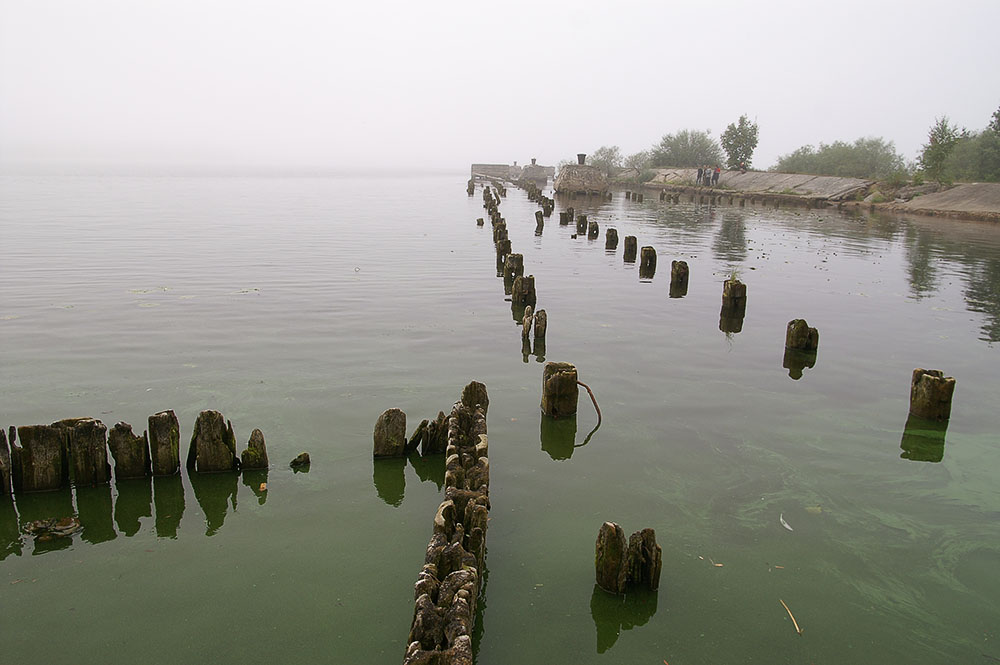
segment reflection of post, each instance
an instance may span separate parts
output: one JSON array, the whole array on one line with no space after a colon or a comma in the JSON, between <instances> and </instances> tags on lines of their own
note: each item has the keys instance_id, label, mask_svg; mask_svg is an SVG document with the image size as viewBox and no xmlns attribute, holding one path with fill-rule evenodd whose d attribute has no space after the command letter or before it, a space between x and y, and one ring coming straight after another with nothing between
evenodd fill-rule
<instances>
[{"instance_id":1,"label":"reflection of post","mask_svg":"<svg viewBox=\"0 0 1000 665\"><path fill-rule=\"evenodd\" d=\"M157 537L177 538L177 531L185 509L185 500L183 483L180 474L165 476L154 477L155 528Z\"/></svg>"},{"instance_id":2,"label":"reflection of post","mask_svg":"<svg viewBox=\"0 0 1000 665\"><path fill-rule=\"evenodd\" d=\"M430 481L434 483L439 490L443 487L445 476L445 466L441 457L433 455L422 455L414 453L408 457L408 461L415 471L419 479L423 482Z\"/></svg>"},{"instance_id":3,"label":"reflection of post","mask_svg":"<svg viewBox=\"0 0 1000 665\"><path fill-rule=\"evenodd\" d=\"M405 475L406 457L388 458L374 460L373 467L373 481L378 497L391 506L397 507L401 505L404 497L405 487Z\"/></svg>"},{"instance_id":4,"label":"reflection of post","mask_svg":"<svg viewBox=\"0 0 1000 665\"><path fill-rule=\"evenodd\" d=\"M189 478L194 491L195 497L205 514L206 522L206 536L212 536L222 527L230 504L235 510L237 502L238 475L234 473L218 473L214 474L192 473Z\"/></svg>"},{"instance_id":5,"label":"reflection of post","mask_svg":"<svg viewBox=\"0 0 1000 665\"><path fill-rule=\"evenodd\" d=\"M268 469L257 469L255 470L244 470L242 473L242 483L247 486L258 500L259 505L265 505L267 494Z\"/></svg>"},{"instance_id":6,"label":"reflection of post","mask_svg":"<svg viewBox=\"0 0 1000 665\"><path fill-rule=\"evenodd\" d=\"M910 415L905 424L900 446L902 450L901 458L910 460L937 463L941 462L943 458L948 421L932 421Z\"/></svg>"},{"instance_id":7,"label":"reflection of post","mask_svg":"<svg viewBox=\"0 0 1000 665\"><path fill-rule=\"evenodd\" d=\"M14 504L9 497L0 496L0 563L11 554L21 555L22 549L21 535L18 526L18 519Z\"/></svg>"},{"instance_id":8,"label":"reflection of post","mask_svg":"<svg viewBox=\"0 0 1000 665\"><path fill-rule=\"evenodd\" d=\"M125 536L129 537L133 536L139 531L141 518L152 516L152 486L150 478L137 478L116 482L117 497L115 503L115 521L120 532Z\"/></svg>"},{"instance_id":9,"label":"reflection of post","mask_svg":"<svg viewBox=\"0 0 1000 665\"><path fill-rule=\"evenodd\" d=\"M558 461L570 459L573 453L577 434L577 414L557 419L541 413L540 434L541 449L545 452L554 460Z\"/></svg>"},{"instance_id":10,"label":"reflection of post","mask_svg":"<svg viewBox=\"0 0 1000 665\"><path fill-rule=\"evenodd\" d=\"M789 370L789 377L795 380L799 380L803 375L803 369L808 368L812 369L815 365L817 354L815 351L803 351L789 348L785 348L782 364L782 367Z\"/></svg>"},{"instance_id":11,"label":"reflection of post","mask_svg":"<svg viewBox=\"0 0 1000 665\"><path fill-rule=\"evenodd\" d=\"M619 610L623 602L623 597L604 592L599 585L595 584L590 604L592 617L595 624L597 643L597 653L601 654L613 647L619 636L621 627Z\"/></svg>"},{"instance_id":12,"label":"reflection of post","mask_svg":"<svg viewBox=\"0 0 1000 665\"><path fill-rule=\"evenodd\" d=\"M112 499L110 485L100 485L92 487L76 487L76 500L78 515L82 528L81 539L92 544L97 544L115 539L117 535L112 521Z\"/></svg>"}]
</instances>

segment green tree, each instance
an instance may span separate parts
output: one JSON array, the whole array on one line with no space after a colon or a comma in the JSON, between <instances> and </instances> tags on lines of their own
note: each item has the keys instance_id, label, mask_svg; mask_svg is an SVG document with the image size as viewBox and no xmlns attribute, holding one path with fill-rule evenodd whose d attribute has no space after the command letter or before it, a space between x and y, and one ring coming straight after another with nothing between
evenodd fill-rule
<instances>
[{"instance_id":1,"label":"green tree","mask_svg":"<svg viewBox=\"0 0 1000 665\"><path fill-rule=\"evenodd\" d=\"M863 178L881 180L896 178L908 172L905 161L896 151L893 143L879 137L858 138L854 143L839 141L829 144L820 144L818 150L810 145L801 147L791 154L780 157L773 171Z\"/></svg>"},{"instance_id":2,"label":"green tree","mask_svg":"<svg viewBox=\"0 0 1000 665\"><path fill-rule=\"evenodd\" d=\"M682 130L674 134L667 134L650 150L651 166L693 167L718 164L722 162L722 151L717 141L712 137L708 131L690 130Z\"/></svg>"},{"instance_id":3,"label":"green tree","mask_svg":"<svg viewBox=\"0 0 1000 665\"><path fill-rule=\"evenodd\" d=\"M950 181L951 177L946 170L946 163L955 146L961 138L967 138L967 132L951 124L946 115L936 118L928 134L928 142L924 145L919 159L922 170L931 178L940 182Z\"/></svg>"},{"instance_id":4,"label":"green tree","mask_svg":"<svg viewBox=\"0 0 1000 665\"><path fill-rule=\"evenodd\" d=\"M1000 106L997 110L993 113L991 121L988 126L989 130L997 134L1000 134Z\"/></svg>"},{"instance_id":5,"label":"green tree","mask_svg":"<svg viewBox=\"0 0 1000 665\"><path fill-rule=\"evenodd\" d=\"M640 151L626 157L624 161L624 167L631 172L637 182L644 181L651 178L644 177L650 166L650 151Z\"/></svg>"},{"instance_id":6,"label":"green tree","mask_svg":"<svg viewBox=\"0 0 1000 665\"><path fill-rule=\"evenodd\" d=\"M731 169L747 168L751 166L752 155L758 143L758 126L755 122L750 124L746 115L741 115L737 123L730 123L721 137L722 146L727 155L727 167Z\"/></svg>"},{"instance_id":7,"label":"green tree","mask_svg":"<svg viewBox=\"0 0 1000 665\"><path fill-rule=\"evenodd\" d=\"M618 146L603 146L593 151L588 158L590 164L600 169L605 176L611 176L622 167L623 159L621 151Z\"/></svg>"}]
</instances>

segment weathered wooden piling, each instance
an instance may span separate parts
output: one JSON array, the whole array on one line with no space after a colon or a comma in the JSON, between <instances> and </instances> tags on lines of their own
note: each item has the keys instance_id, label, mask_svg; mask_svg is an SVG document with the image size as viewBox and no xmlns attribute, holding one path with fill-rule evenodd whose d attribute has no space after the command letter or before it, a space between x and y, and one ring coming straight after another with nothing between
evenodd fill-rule
<instances>
[{"instance_id":1,"label":"weathered wooden piling","mask_svg":"<svg viewBox=\"0 0 1000 665\"><path fill-rule=\"evenodd\" d=\"M114 473L116 480L122 480L147 477L151 475L151 467L149 447L146 431L140 436L134 434L131 425L124 422L119 422L108 432L108 446L115 463Z\"/></svg>"},{"instance_id":2,"label":"weathered wooden piling","mask_svg":"<svg viewBox=\"0 0 1000 665\"><path fill-rule=\"evenodd\" d=\"M247 448L242 451L240 456L241 462L241 468L245 470L268 469L269 463L264 436L260 429L255 428L252 432L248 441Z\"/></svg>"},{"instance_id":3,"label":"weathered wooden piling","mask_svg":"<svg viewBox=\"0 0 1000 665\"><path fill-rule=\"evenodd\" d=\"M90 486L107 483L111 480L111 468L108 461L107 442L107 428L101 421L91 418L72 418L55 422L51 425L62 430L66 441L66 448L69 453L71 478L77 486Z\"/></svg>"},{"instance_id":4,"label":"weathered wooden piling","mask_svg":"<svg viewBox=\"0 0 1000 665\"><path fill-rule=\"evenodd\" d=\"M534 338L536 342L543 341L545 337L547 329L547 315L545 309L539 309L534 315Z\"/></svg>"},{"instance_id":5,"label":"weathered wooden piling","mask_svg":"<svg viewBox=\"0 0 1000 665\"><path fill-rule=\"evenodd\" d=\"M661 190L659 194L659 202L663 202L667 199L667 195L666 190Z\"/></svg>"},{"instance_id":6,"label":"weathered wooden piling","mask_svg":"<svg viewBox=\"0 0 1000 665\"><path fill-rule=\"evenodd\" d=\"M522 275L515 278L512 290L512 303L517 306L535 305L537 301L534 276L532 275L524 276Z\"/></svg>"},{"instance_id":7,"label":"weathered wooden piling","mask_svg":"<svg viewBox=\"0 0 1000 665\"><path fill-rule=\"evenodd\" d=\"M180 433L179 422L173 410L167 410L148 417L148 432L151 462L153 475L158 476L174 475L180 473Z\"/></svg>"},{"instance_id":8,"label":"weathered wooden piling","mask_svg":"<svg viewBox=\"0 0 1000 665\"><path fill-rule=\"evenodd\" d=\"M578 215L576 219L576 228L578 234L586 234L588 227L588 220L586 215Z\"/></svg>"},{"instance_id":9,"label":"weathered wooden piling","mask_svg":"<svg viewBox=\"0 0 1000 665\"><path fill-rule=\"evenodd\" d=\"M566 213L567 211L568 222L572 224L575 220L575 211L574 207L570 206L571 207L568 207Z\"/></svg>"},{"instance_id":10,"label":"weathered wooden piling","mask_svg":"<svg viewBox=\"0 0 1000 665\"><path fill-rule=\"evenodd\" d=\"M213 473L238 470L239 462L236 439L231 423L224 418L222 414L214 410L205 410L198 415L194 427L189 449L186 465L189 471Z\"/></svg>"},{"instance_id":11,"label":"weathered wooden piling","mask_svg":"<svg viewBox=\"0 0 1000 665\"><path fill-rule=\"evenodd\" d=\"M375 424L373 438L374 442L373 453L374 458L389 457L399 457L404 455L407 441L406 434L406 415L399 408L390 408L382 413L378 418Z\"/></svg>"},{"instance_id":12,"label":"weathered wooden piling","mask_svg":"<svg viewBox=\"0 0 1000 665\"><path fill-rule=\"evenodd\" d=\"M48 425L18 426L16 441L12 441L11 454L12 483L15 493L53 490L68 486L69 482L69 461L63 432L58 428Z\"/></svg>"},{"instance_id":13,"label":"weathered wooden piling","mask_svg":"<svg viewBox=\"0 0 1000 665\"><path fill-rule=\"evenodd\" d=\"M624 251L623 255L625 263L634 263L637 255L637 238L634 236L626 236L624 240Z\"/></svg>"},{"instance_id":14,"label":"weathered wooden piling","mask_svg":"<svg viewBox=\"0 0 1000 665\"><path fill-rule=\"evenodd\" d=\"M569 225L570 221L568 211L560 211L559 224L562 225Z\"/></svg>"},{"instance_id":15,"label":"weathered wooden piling","mask_svg":"<svg viewBox=\"0 0 1000 665\"><path fill-rule=\"evenodd\" d=\"M523 254L515 253L511 253L506 257L504 265L504 279L512 281L517 277L523 275L524 265Z\"/></svg>"},{"instance_id":16,"label":"weathered wooden piling","mask_svg":"<svg viewBox=\"0 0 1000 665\"><path fill-rule=\"evenodd\" d=\"M540 210L535 212L536 226L536 233L540 233L543 229L544 225L544 213Z\"/></svg>"},{"instance_id":17,"label":"weathered wooden piling","mask_svg":"<svg viewBox=\"0 0 1000 665\"><path fill-rule=\"evenodd\" d=\"M640 203L644 203L644 194L641 192L638 193L633 195L633 199L638 201L636 202Z\"/></svg>"},{"instance_id":18,"label":"weathered wooden piling","mask_svg":"<svg viewBox=\"0 0 1000 665\"><path fill-rule=\"evenodd\" d=\"M653 279L656 269L656 253L654 248L650 246L641 247L639 273L641 278L646 279Z\"/></svg>"},{"instance_id":19,"label":"weathered wooden piling","mask_svg":"<svg viewBox=\"0 0 1000 665\"><path fill-rule=\"evenodd\" d=\"M619 242L617 230L613 228L606 228L606 242L605 246L606 250L616 250Z\"/></svg>"},{"instance_id":20,"label":"weathered wooden piling","mask_svg":"<svg viewBox=\"0 0 1000 665\"><path fill-rule=\"evenodd\" d=\"M290 461L289 466L294 469L305 469L311 465L311 459L308 452L302 452Z\"/></svg>"},{"instance_id":21,"label":"weathered wooden piling","mask_svg":"<svg viewBox=\"0 0 1000 665\"><path fill-rule=\"evenodd\" d=\"M573 364L565 362L547 362L543 368L541 410L545 415L557 418L574 415L577 411L579 393L577 369Z\"/></svg>"},{"instance_id":22,"label":"weathered wooden piling","mask_svg":"<svg viewBox=\"0 0 1000 665\"><path fill-rule=\"evenodd\" d=\"M685 296L688 290L689 274L689 268L687 262L680 260L675 260L671 262L671 280L669 290L669 297L674 298L679 298Z\"/></svg>"},{"instance_id":23,"label":"weathered wooden piling","mask_svg":"<svg viewBox=\"0 0 1000 665\"><path fill-rule=\"evenodd\" d=\"M604 522L599 530L595 550L595 563L596 581L599 587L611 594L624 594L629 585L642 585L654 590L658 589L662 566L662 549L656 542L655 531L649 527L636 532L626 541L623 529L615 522Z\"/></svg>"},{"instance_id":24,"label":"weathered wooden piling","mask_svg":"<svg viewBox=\"0 0 1000 665\"><path fill-rule=\"evenodd\" d=\"M724 281L722 299L722 308L724 312L728 312L734 314L738 314L742 317L745 312L747 287L738 278L732 277Z\"/></svg>"},{"instance_id":25,"label":"weathered wooden piling","mask_svg":"<svg viewBox=\"0 0 1000 665\"><path fill-rule=\"evenodd\" d=\"M425 554L425 562L414 586L415 608L404 656L404 665L472 665L472 640L482 575L485 570L486 539L489 517L489 470L488 443L485 410L457 402L448 421L448 440L445 479L445 498L435 515L432 535Z\"/></svg>"},{"instance_id":26,"label":"weathered wooden piling","mask_svg":"<svg viewBox=\"0 0 1000 665\"><path fill-rule=\"evenodd\" d=\"M481 218L477 218L476 223L477 221L477 226L484 226L484 218L480 217Z\"/></svg>"},{"instance_id":27,"label":"weathered wooden piling","mask_svg":"<svg viewBox=\"0 0 1000 665\"><path fill-rule=\"evenodd\" d=\"M598 238L599 234L599 226L597 222L591 221L588 225L587 237L592 240Z\"/></svg>"},{"instance_id":28,"label":"weathered wooden piling","mask_svg":"<svg viewBox=\"0 0 1000 665\"><path fill-rule=\"evenodd\" d=\"M420 445L420 451L422 455L438 454L446 452L447 442L447 417L443 411L440 411L436 419L428 422L428 426Z\"/></svg>"},{"instance_id":29,"label":"weathered wooden piling","mask_svg":"<svg viewBox=\"0 0 1000 665\"><path fill-rule=\"evenodd\" d=\"M522 337L524 340L528 340L533 322L533 309L531 305L528 305L525 309L521 323L522 329Z\"/></svg>"},{"instance_id":30,"label":"weathered wooden piling","mask_svg":"<svg viewBox=\"0 0 1000 665\"><path fill-rule=\"evenodd\" d=\"M810 328L804 319L794 319L787 324L786 331L785 347L789 349L804 351L815 351L818 347L819 336L816 328Z\"/></svg>"},{"instance_id":31,"label":"weathered wooden piling","mask_svg":"<svg viewBox=\"0 0 1000 665\"><path fill-rule=\"evenodd\" d=\"M632 196L632 192L628 190L626 190L625 193L625 200L627 201L631 200Z\"/></svg>"},{"instance_id":32,"label":"weathered wooden piling","mask_svg":"<svg viewBox=\"0 0 1000 665\"><path fill-rule=\"evenodd\" d=\"M596 584L609 593L618 594L624 593L628 574L628 542L623 530L618 524L611 522L604 522L600 528L596 543L595 561L596 577Z\"/></svg>"},{"instance_id":33,"label":"weathered wooden piling","mask_svg":"<svg viewBox=\"0 0 1000 665\"><path fill-rule=\"evenodd\" d=\"M910 403L909 413L919 418L932 421L949 421L953 394L956 383L954 377L945 377L941 370L928 370L921 368L915 368L911 380Z\"/></svg>"}]
</instances>

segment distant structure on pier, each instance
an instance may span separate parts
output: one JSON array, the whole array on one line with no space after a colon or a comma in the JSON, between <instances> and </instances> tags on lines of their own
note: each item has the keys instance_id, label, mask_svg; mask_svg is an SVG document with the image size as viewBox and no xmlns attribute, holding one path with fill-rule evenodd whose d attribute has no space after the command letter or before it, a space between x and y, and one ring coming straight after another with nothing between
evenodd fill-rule
<instances>
[{"instance_id":1,"label":"distant structure on pier","mask_svg":"<svg viewBox=\"0 0 1000 665\"><path fill-rule=\"evenodd\" d=\"M471 178L485 180L503 180L514 182L521 180L529 180L533 182L544 184L550 178L555 178L555 167L539 165L533 157L530 164L522 167L518 165L516 161L512 165L504 164L497 164L475 163L471 165Z\"/></svg>"},{"instance_id":2,"label":"distant structure on pier","mask_svg":"<svg viewBox=\"0 0 1000 665\"><path fill-rule=\"evenodd\" d=\"M555 192L559 194L583 194L587 195L596 194L606 194L608 190L608 184L605 175L596 167L585 164L586 154L578 154L578 164L574 165L570 164L561 168L554 186Z\"/></svg>"}]
</instances>

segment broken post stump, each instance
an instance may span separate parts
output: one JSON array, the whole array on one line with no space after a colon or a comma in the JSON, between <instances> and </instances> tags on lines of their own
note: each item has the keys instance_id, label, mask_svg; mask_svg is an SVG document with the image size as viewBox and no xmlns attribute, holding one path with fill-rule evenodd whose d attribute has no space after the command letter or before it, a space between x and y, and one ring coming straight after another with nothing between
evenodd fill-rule
<instances>
[{"instance_id":1,"label":"broken post stump","mask_svg":"<svg viewBox=\"0 0 1000 665\"><path fill-rule=\"evenodd\" d=\"M568 225L570 222L568 212L564 211L560 211L559 225Z\"/></svg>"},{"instance_id":2,"label":"broken post stump","mask_svg":"<svg viewBox=\"0 0 1000 665\"><path fill-rule=\"evenodd\" d=\"M172 410L167 410L148 417L148 433L152 471L154 476L161 476L174 475L180 473L180 432L178 419Z\"/></svg>"},{"instance_id":3,"label":"broken post stump","mask_svg":"<svg viewBox=\"0 0 1000 665\"><path fill-rule=\"evenodd\" d=\"M803 351L815 351L818 347L819 334L816 328L810 328L804 319L794 319L787 324L785 346L788 349Z\"/></svg>"},{"instance_id":4,"label":"broken post stump","mask_svg":"<svg viewBox=\"0 0 1000 665\"><path fill-rule=\"evenodd\" d=\"M588 227L588 231L587 233L588 239L597 239L599 235L599 226L597 222L590 221Z\"/></svg>"},{"instance_id":5,"label":"broken post stump","mask_svg":"<svg viewBox=\"0 0 1000 665\"><path fill-rule=\"evenodd\" d=\"M134 434L131 425L124 422L118 422L110 431L108 437L108 446L115 463L114 473L116 480L121 480L148 477L151 473L149 446L145 431L141 436Z\"/></svg>"},{"instance_id":6,"label":"broken post stump","mask_svg":"<svg viewBox=\"0 0 1000 665\"><path fill-rule=\"evenodd\" d=\"M59 489L69 485L69 463L63 433L60 429L49 425L22 426L17 428L17 440L12 442L11 454L12 484L15 492L33 492Z\"/></svg>"},{"instance_id":7,"label":"broken post stump","mask_svg":"<svg viewBox=\"0 0 1000 665\"><path fill-rule=\"evenodd\" d=\"M268 469L269 463L264 435L260 429L255 428L252 432L248 441L247 448L243 450L240 456L240 465L243 470Z\"/></svg>"},{"instance_id":8,"label":"broken post stump","mask_svg":"<svg viewBox=\"0 0 1000 665\"><path fill-rule=\"evenodd\" d=\"M543 368L541 408L544 414L556 418L574 415L577 411L579 393L577 369L573 364L566 362L547 362Z\"/></svg>"},{"instance_id":9,"label":"broken post stump","mask_svg":"<svg viewBox=\"0 0 1000 665\"><path fill-rule=\"evenodd\" d=\"M201 473L212 473L239 470L236 438L231 424L220 412L213 410L205 410L200 413L196 420L190 444L186 465L188 469Z\"/></svg>"},{"instance_id":10,"label":"broken post stump","mask_svg":"<svg viewBox=\"0 0 1000 665\"><path fill-rule=\"evenodd\" d=\"M382 413L375 424L373 437L374 441L373 454L374 458L387 457L399 457L405 454L406 442L406 416L399 408L391 408Z\"/></svg>"},{"instance_id":11,"label":"broken post stump","mask_svg":"<svg viewBox=\"0 0 1000 665\"><path fill-rule=\"evenodd\" d=\"M534 316L534 338L536 342L544 340L547 328L547 315L545 310L543 309L537 311Z\"/></svg>"},{"instance_id":12,"label":"broken post stump","mask_svg":"<svg viewBox=\"0 0 1000 665\"><path fill-rule=\"evenodd\" d=\"M606 231L606 250L616 250L619 241L618 237L617 230L613 228L607 228Z\"/></svg>"},{"instance_id":13,"label":"broken post stump","mask_svg":"<svg viewBox=\"0 0 1000 665\"><path fill-rule=\"evenodd\" d=\"M308 452L302 452L289 462L289 466L294 469L303 469L310 466L311 462L310 456Z\"/></svg>"},{"instance_id":14,"label":"broken post stump","mask_svg":"<svg viewBox=\"0 0 1000 665\"><path fill-rule=\"evenodd\" d=\"M628 544L624 532L620 526L612 522L604 522L600 528L596 543L595 560L596 584L609 593L618 594L624 593L628 572Z\"/></svg>"},{"instance_id":15,"label":"broken post stump","mask_svg":"<svg viewBox=\"0 0 1000 665\"><path fill-rule=\"evenodd\" d=\"M476 381L472 381L464 387L460 400L463 405L473 411L477 408L482 408L484 415L488 413L489 400L486 386L482 382Z\"/></svg>"},{"instance_id":16,"label":"broken post stump","mask_svg":"<svg viewBox=\"0 0 1000 665\"><path fill-rule=\"evenodd\" d=\"M634 263L637 255L637 238L634 236L626 236L624 240L624 262L629 263Z\"/></svg>"},{"instance_id":17,"label":"broken post stump","mask_svg":"<svg viewBox=\"0 0 1000 665\"><path fill-rule=\"evenodd\" d=\"M652 279L655 274L656 268L656 253L654 248L650 246L645 246L641 248L640 257L640 265L639 270L640 278L648 279Z\"/></svg>"},{"instance_id":18,"label":"broken post stump","mask_svg":"<svg viewBox=\"0 0 1000 665\"><path fill-rule=\"evenodd\" d=\"M66 442L66 448L69 453L71 477L77 486L96 485L110 482L111 472L107 449L107 428L101 421L91 418L73 418L59 421L51 424L63 431Z\"/></svg>"},{"instance_id":19,"label":"broken post stump","mask_svg":"<svg viewBox=\"0 0 1000 665\"><path fill-rule=\"evenodd\" d=\"M688 265L685 261L675 260L671 264L671 280L669 290L669 296L672 298L679 298L686 295L688 290L689 270Z\"/></svg>"},{"instance_id":20,"label":"broken post stump","mask_svg":"<svg viewBox=\"0 0 1000 665\"><path fill-rule=\"evenodd\" d=\"M629 539L628 550L627 583L647 586L652 590L658 589L662 566L662 548L656 543L655 532L652 528L645 528L632 534Z\"/></svg>"},{"instance_id":21,"label":"broken post stump","mask_svg":"<svg viewBox=\"0 0 1000 665\"><path fill-rule=\"evenodd\" d=\"M0 429L0 497L11 496L13 492L10 448L8 443L6 430Z\"/></svg>"},{"instance_id":22,"label":"broken post stump","mask_svg":"<svg viewBox=\"0 0 1000 665\"><path fill-rule=\"evenodd\" d=\"M443 411L440 411L436 419L428 423L427 430L421 442L421 447L420 451L422 455L436 454L445 453L447 445L447 418Z\"/></svg>"},{"instance_id":23,"label":"broken post stump","mask_svg":"<svg viewBox=\"0 0 1000 665\"><path fill-rule=\"evenodd\" d=\"M746 285L742 283L739 279L732 277L725 281L723 286L722 307L723 312L730 316L738 315L741 319L745 313L746 301Z\"/></svg>"},{"instance_id":24,"label":"broken post stump","mask_svg":"<svg viewBox=\"0 0 1000 665\"><path fill-rule=\"evenodd\" d=\"M515 278L523 275L524 265L523 254L515 253L511 253L506 257L504 265L504 276L505 280L513 281Z\"/></svg>"},{"instance_id":25,"label":"broken post stump","mask_svg":"<svg viewBox=\"0 0 1000 665\"><path fill-rule=\"evenodd\" d=\"M531 305L528 305L525 309L521 322L522 328L522 339L526 341L529 337L533 321L533 309Z\"/></svg>"},{"instance_id":26,"label":"broken post stump","mask_svg":"<svg viewBox=\"0 0 1000 665\"><path fill-rule=\"evenodd\" d=\"M586 234L588 230L588 220L586 215L577 215L576 222L577 234Z\"/></svg>"},{"instance_id":27,"label":"broken post stump","mask_svg":"<svg viewBox=\"0 0 1000 665\"><path fill-rule=\"evenodd\" d=\"M534 306L537 300L535 288L535 281L533 275L524 276L523 275L515 278L512 290L512 305L521 307L529 305Z\"/></svg>"},{"instance_id":28,"label":"broken post stump","mask_svg":"<svg viewBox=\"0 0 1000 665\"><path fill-rule=\"evenodd\" d=\"M915 368L911 380L910 403L909 413L914 416L932 421L946 421L950 419L951 404L956 382L953 377L945 377L941 370L928 370L921 368Z\"/></svg>"}]
</instances>

